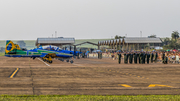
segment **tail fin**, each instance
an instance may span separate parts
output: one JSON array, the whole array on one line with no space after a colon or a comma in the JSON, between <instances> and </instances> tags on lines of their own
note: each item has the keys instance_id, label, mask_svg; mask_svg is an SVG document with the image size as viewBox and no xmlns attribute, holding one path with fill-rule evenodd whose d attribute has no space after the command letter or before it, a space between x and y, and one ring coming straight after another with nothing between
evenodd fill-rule
<instances>
[{"instance_id":1,"label":"tail fin","mask_svg":"<svg viewBox=\"0 0 180 101\"><path fill-rule=\"evenodd\" d=\"M6 42L6 46L10 41L12 40L7 40Z\"/></svg>"},{"instance_id":2,"label":"tail fin","mask_svg":"<svg viewBox=\"0 0 180 101\"><path fill-rule=\"evenodd\" d=\"M10 52L16 48L14 44L11 40L7 40L6 43L5 54L9 53Z\"/></svg>"}]
</instances>

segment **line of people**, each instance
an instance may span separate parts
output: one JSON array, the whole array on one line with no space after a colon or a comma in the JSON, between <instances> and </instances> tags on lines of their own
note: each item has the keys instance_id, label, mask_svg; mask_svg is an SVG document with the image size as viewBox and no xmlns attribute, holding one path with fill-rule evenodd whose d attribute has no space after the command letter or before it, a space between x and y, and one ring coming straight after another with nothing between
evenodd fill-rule
<instances>
[{"instance_id":1,"label":"line of people","mask_svg":"<svg viewBox=\"0 0 180 101\"><path fill-rule=\"evenodd\" d=\"M148 65L151 60L151 63L155 62L156 63L157 62L158 54L157 52L125 52L123 53L124 57L124 63L126 64L130 63L131 65L133 62L133 60L135 64L139 63L140 64L145 64L147 62ZM116 53L118 54L118 63L120 64L121 63L121 59L122 55L121 52Z\"/></svg>"}]
</instances>

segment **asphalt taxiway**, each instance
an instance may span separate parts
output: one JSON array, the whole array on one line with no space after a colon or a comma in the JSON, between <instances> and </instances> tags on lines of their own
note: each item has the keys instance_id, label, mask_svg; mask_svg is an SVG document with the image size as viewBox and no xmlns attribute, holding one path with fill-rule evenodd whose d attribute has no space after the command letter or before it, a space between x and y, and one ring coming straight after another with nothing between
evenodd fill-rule
<instances>
[{"instance_id":1,"label":"asphalt taxiway","mask_svg":"<svg viewBox=\"0 0 180 101\"><path fill-rule=\"evenodd\" d=\"M59 61L54 59L52 64L46 63L37 58L34 60L30 58L11 58L2 56L0 59L0 94L19 95L26 95L24 94L33 95L52 95L56 94L65 95L83 95L81 94L90 95L133 95L146 94L144 95L151 94L180 94L180 65L176 64L168 64L166 65L161 63L143 64L122 64L117 64L117 60L107 59L109 58L99 59L90 58L88 59L76 59L73 64L68 63Z\"/></svg>"}]
</instances>

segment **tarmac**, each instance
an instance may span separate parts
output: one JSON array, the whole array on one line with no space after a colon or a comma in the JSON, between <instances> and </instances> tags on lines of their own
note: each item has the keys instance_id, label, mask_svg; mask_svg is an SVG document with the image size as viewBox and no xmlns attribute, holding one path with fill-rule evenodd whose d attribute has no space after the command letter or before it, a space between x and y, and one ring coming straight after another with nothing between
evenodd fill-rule
<instances>
[{"instance_id":1,"label":"tarmac","mask_svg":"<svg viewBox=\"0 0 180 101\"><path fill-rule=\"evenodd\" d=\"M47 63L42 61L42 60L37 58L34 60L31 58L20 58L6 57L2 56L0 59L0 94L17 95L134 95L165 94L180 94L180 64L164 64L160 63L140 64L124 64L122 61L122 64L118 64L118 61L107 58L99 59L91 58L79 59L75 59L73 64L67 63L69 62L64 62L54 59L52 64Z\"/></svg>"}]
</instances>

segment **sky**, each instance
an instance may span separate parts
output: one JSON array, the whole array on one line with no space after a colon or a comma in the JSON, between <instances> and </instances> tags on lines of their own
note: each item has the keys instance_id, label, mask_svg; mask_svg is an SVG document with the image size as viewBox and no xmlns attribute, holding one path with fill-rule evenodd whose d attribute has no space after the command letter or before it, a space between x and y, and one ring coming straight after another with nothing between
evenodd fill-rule
<instances>
[{"instance_id":1,"label":"sky","mask_svg":"<svg viewBox=\"0 0 180 101\"><path fill-rule=\"evenodd\" d=\"M180 0L0 0L0 40L35 40L42 37L44 38L49 37L73 37L76 39L108 39L113 37L116 35L130 37L141 37L140 33L142 30L142 37L146 37L153 34L157 35L157 37L171 37L172 31L180 31ZM55 31L57 31L57 35L55 35Z\"/></svg>"}]
</instances>

